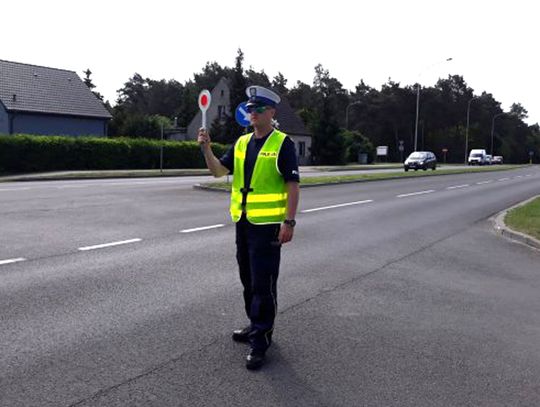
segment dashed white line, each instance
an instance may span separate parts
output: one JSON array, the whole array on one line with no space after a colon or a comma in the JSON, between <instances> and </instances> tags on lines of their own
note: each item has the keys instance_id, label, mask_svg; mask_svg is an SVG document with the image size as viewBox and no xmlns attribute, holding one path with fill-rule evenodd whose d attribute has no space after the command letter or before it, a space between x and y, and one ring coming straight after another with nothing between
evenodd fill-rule
<instances>
[{"instance_id":1,"label":"dashed white line","mask_svg":"<svg viewBox=\"0 0 540 407\"><path fill-rule=\"evenodd\" d=\"M499 182L508 180L511 178L506 177L504 178L498 179Z\"/></svg>"},{"instance_id":2,"label":"dashed white line","mask_svg":"<svg viewBox=\"0 0 540 407\"><path fill-rule=\"evenodd\" d=\"M14 258L10 259L0 260L0 265L10 264L19 262L26 261L26 259L24 258Z\"/></svg>"},{"instance_id":3,"label":"dashed white line","mask_svg":"<svg viewBox=\"0 0 540 407\"><path fill-rule=\"evenodd\" d=\"M533 174L529 174L525 175L525 177L531 177L532 175Z\"/></svg>"},{"instance_id":4,"label":"dashed white line","mask_svg":"<svg viewBox=\"0 0 540 407\"><path fill-rule=\"evenodd\" d=\"M83 247L78 248L78 250L83 251L93 250L115 246L128 244L142 241L143 240L139 238L135 238L135 239L120 241L96 245Z\"/></svg>"},{"instance_id":5,"label":"dashed white line","mask_svg":"<svg viewBox=\"0 0 540 407\"><path fill-rule=\"evenodd\" d=\"M361 201L357 201L339 204L322 207L315 208L303 210L302 209L301 213L308 213L313 212L330 209L344 207L356 205L359 205L369 203L374 201L372 200L363 200Z\"/></svg>"},{"instance_id":6,"label":"dashed white line","mask_svg":"<svg viewBox=\"0 0 540 407\"><path fill-rule=\"evenodd\" d=\"M435 192L435 190L425 190L427 191L422 191L411 193L404 194L398 195L397 194L397 198L401 198L413 196L427 194Z\"/></svg>"},{"instance_id":7,"label":"dashed white line","mask_svg":"<svg viewBox=\"0 0 540 407\"><path fill-rule=\"evenodd\" d=\"M520 175L515 177L513 178L522 178L523 176L524 175Z\"/></svg>"},{"instance_id":8,"label":"dashed white line","mask_svg":"<svg viewBox=\"0 0 540 407\"><path fill-rule=\"evenodd\" d=\"M199 227L195 228L181 230L180 233L190 233L199 231L203 231L213 229L220 228L226 226L223 224L215 224L217 225L212 225L203 227Z\"/></svg>"},{"instance_id":9,"label":"dashed white line","mask_svg":"<svg viewBox=\"0 0 540 407\"><path fill-rule=\"evenodd\" d=\"M23 187L19 188L6 188L0 189L0 192L15 191L28 190L31 188L27 187Z\"/></svg>"},{"instance_id":10,"label":"dashed white line","mask_svg":"<svg viewBox=\"0 0 540 407\"><path fill-rule=\"evenodd\" d=\"M154 180L152 181L146 181L114 182L108 182L104 183L94 184L92 185L103 186L122 186L143 185L151 185L158 186L162 184L170 184L179 183L179 181L177 180Z\"/></svg>"},{"instance_id":11,"label":"dashed white line","mask_svg":"<svg viewBox=\"0 0 540 407\"><path fill-rule=\"evenodd\" d=\"M488 181L483 181L475 183L478 185L482 185L487 184L494 182L493 180L486 180Z\"/></svg>"},{"instance_id":12,"label":"dashed white line","mask_svg":"<svg viewBox=\"0 0 540 407\"><path fill-rule=\"evenodd\" d=\"M60 189L68 189L81 188L85 188L91 186L89 185L65 185L63 186L58 186L55 188Z\"/></svg>"},{"instance_id":13,"label":"dashed white line","mask_svg":"<svg viewBox=\"0 0 540 407\"><path fill-rule=\"evenodd\" d=\"M468 187L471 185L469 184L462 184L464 185L459 185L448 187L445 189L450 190L464 188Z\"/></svg>"}]
</instances>

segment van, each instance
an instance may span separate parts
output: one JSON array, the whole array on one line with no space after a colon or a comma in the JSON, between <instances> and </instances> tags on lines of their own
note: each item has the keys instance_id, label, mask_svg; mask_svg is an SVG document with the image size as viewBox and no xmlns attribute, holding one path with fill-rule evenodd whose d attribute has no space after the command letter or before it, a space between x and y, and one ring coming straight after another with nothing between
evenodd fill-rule
<instances>
[{"instance_id":1,"label":"van","mask_svg":"<svg viewBox=\"0 0 540 407\"><path fill-rule=\"evenodd\" d=\"M468 165L485 165L487 162L487 157L486 159L487 154L485 149L472 149L470 152L468 160Z\"/></svg>"}]
</instances>

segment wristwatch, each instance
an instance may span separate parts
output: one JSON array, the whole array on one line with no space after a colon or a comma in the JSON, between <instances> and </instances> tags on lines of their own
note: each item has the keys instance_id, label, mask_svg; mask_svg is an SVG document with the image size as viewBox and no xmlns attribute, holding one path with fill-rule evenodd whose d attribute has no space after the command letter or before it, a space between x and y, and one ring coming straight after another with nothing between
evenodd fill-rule
<instances>
[{"instance_id":1,"label":"wristwatch","mask_svg":"<svg viewBox=\"0 0 540 407\"><path fill-rule=\"evenodd\" d=\"M285 219L283 223L291 227L292 228L294 228L296 224L296 221L293 219Z\"/></svg>"}]
</instances>

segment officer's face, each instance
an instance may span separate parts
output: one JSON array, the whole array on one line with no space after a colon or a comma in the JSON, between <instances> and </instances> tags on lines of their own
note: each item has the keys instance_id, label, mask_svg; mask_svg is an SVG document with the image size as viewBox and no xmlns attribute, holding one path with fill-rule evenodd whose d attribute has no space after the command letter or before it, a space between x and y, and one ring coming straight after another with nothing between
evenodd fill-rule
<instances>
[{"instance_id":1,"label":"officer's face","mask_svg":"<svg viewBox=\"0 0 540 407\"><path fill-rule=\"evenodd\" d=\"M252 125L259 126L266 126L271 125L273 118L275 114L275 109L269 106L264 106L261 108L250 109L250 116Z\"/></svg>"}]
</instances>

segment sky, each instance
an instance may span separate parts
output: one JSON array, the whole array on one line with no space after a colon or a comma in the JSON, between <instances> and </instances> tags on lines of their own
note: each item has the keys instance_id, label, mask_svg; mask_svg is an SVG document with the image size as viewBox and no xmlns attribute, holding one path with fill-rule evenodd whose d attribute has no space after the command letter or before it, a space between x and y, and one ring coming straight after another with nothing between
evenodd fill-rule
<instances>
[{"instance_id":1,"label":"sky","mask_svg":"<svg viewBox=\"0 0 540 407\"><path fill-rule=\"evenodd\" d=\"M59 0L19 0L4 2L1 7L3 39L0 44L0 59L73 70L83 77L82 71L90 67L97 90L113 103L117 97L116 91L136 72L151 79L175 79L181 82L188 80L209 61L216 61L222 65L233 66L238 47L245 53L245 66L264 71L271 77L282 71L290 88L299 80L312 84L315 66L320 63L350 91L361 81L377 89L390 78L404 86L418 82L425 86L433 85L440 77L461 74L476 93L491 92L506 111L514 101L521 103L529 112L528 124L540 123L539 39L538 17L540 8L534 1L435 0L309 1L282 0L251 2L204 0L171 1L115 0L71 1Z\"/></svg>"}]
</instances>

